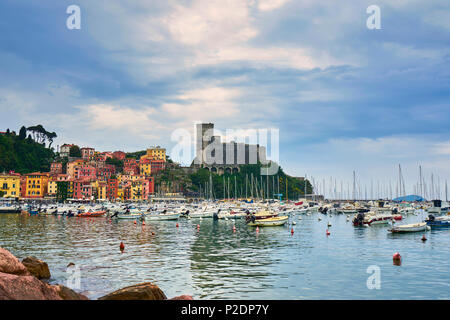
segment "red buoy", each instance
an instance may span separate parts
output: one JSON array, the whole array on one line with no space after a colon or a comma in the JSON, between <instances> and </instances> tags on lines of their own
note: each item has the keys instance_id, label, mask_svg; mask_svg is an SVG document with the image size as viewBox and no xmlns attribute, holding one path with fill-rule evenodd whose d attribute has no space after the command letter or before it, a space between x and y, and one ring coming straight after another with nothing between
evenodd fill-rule
<instances>
[{"instance_id":1,"label":"red buoy","mask_svg":"<svg viewBox=\"0 0 450 320\"><path fill-rule=\"evenodd\" d=\"M134 224L137 224L136 220L135 219Z\"/></svg>"},{"instance_id":2,"label":"red buoy","mask_svg":"<svg viewBox=\"0 0 450 320\"><path fill-rule=\"evenodd\" d=\"M177 229L179 226L178 222L176 225Z\"/></svg>"},{"instance_id":3,"label":"red buoy","mask_svg":"<svg viewBox=\"0 0 450 320\"><path fill-rule=\"evenodd\" d=\"M393 264L396 265L401 265L401 256L397 251L395 254L394 252L393 259Z\"/></svg>"},{"instance_id":4,"label":"red buoy","mask_svg":"<svg viewBox=\"0 0 450 320\"><path fill-rule=\"evenodd\" d=\"M292 227L291 229L291 235L295 234L294 233L294 229Z\"/></svg>"},{"instance_id":5,"label":"red buoy","mask_svg":"<svg viewBox=\"0 0 450 320\"><path fill-rule=\"evenodd\" d=\"M123 252L125 247L122 241L120 244L120 251Z\"/></svg>"},{"instance_id":6,"label":"red buoy","mask_svg":"<svg viewBox=\"0 0 450 320\"><path fill-rule=\"evenodd\" d=\"M257 225L256 232L257 233L259 233L259 227Z\"/></svg>"},{"instance_id":7,"label":"red buoy","mask_svg":"<svg viewBox=\"0 0 450 320\"><path fill-rule=\"evenodd\" d=\"M326 235L329 236L330 234L329 230L327 228L326 233Z\"/></svg>"},{"instance_id":8,"label":"red buoy","mask_svg":"<svg viewBox=\"0 0 450 320\"><path fill-rule=\"evenodd\" d=\"M233 232L237 231L236 230L236 228L234 224L233 226Z\"/></svg>"},{"instance_id":9,"label":"red buoy","mask_svg":"<svg viewBox=\"0 0 450 320\"><path fill-rule=\"evenodd\" d=\"M145 221L144 222L143 220L142 225L145 226Z\"/></svg>"},{"instance_id":10,"label":"red buoy","mask_svg":"<svg viewBox=\"0 0 450 320\"><path fill-rule=\"evenodd\" d=\"M425 233L421 239L423 242L427 241L427 239L425 235Z\"/></svg>"}]
</instances>

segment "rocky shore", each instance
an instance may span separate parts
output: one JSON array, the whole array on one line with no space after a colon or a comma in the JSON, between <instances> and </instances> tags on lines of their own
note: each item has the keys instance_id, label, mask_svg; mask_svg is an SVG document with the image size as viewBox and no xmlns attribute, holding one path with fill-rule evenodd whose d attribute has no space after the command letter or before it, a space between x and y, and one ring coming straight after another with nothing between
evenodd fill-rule
<instances>
[{"instance_id":1,"label":"rocky shore","mask_svg":"<svg viewBox=\"0 0 450 320\"><path fill-rule=\"evenodd\" d=\"M21 261L7 250L0 247L0 300L89 300L87 297L63 285L50 285L44 281L51 277L50 271L47 263L34 257L27 257ZM148 282L126 287L115 291L98 299L101 300L167 300L167 298L163 291L156 285ZM168 300L193 300L191 296L183 295Z\"/></svg>"}]
</instances>

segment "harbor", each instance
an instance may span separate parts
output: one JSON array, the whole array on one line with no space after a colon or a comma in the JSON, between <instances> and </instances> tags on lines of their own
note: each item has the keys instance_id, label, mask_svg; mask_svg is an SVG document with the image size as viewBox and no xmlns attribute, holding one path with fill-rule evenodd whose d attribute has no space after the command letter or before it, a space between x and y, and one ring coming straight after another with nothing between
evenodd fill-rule
<instances>
[{"instance_id":1,"label":"harbor","mask_svg":"<svg viewBox=\"0 0 450 320\"><path fill-rule=\"evenodd\" d=\"M1 246L7 248L19 257L36 256L47 262L52 270L50 282L64 283L68 280L67 265L71 262L80 268L81 286L77 291L94 300L109 292L131 284L149 281L156 284L169 296L190 295L195 299L448 299L449 274L445 262L450 258L450 251L447 245L450 238L449 228L432 228L424 231L398 234L387 231L391 226L422 222L428 219L428 211L435 211L432 203L411 205L412 210L401 214L401 221L359 226L353 223L358 214L338 212L345 209L334 208L324 212L325 204L310 202L274 203L203 202L195 205L179 204L109 204L61 206L49 204L34 215L24 210L18 214L8 213L0 214ZM238 207L256 215L260 212L286 217L286 222L280 226L250 226L245 215L230 214ZM382 284L380 290L369 290L366 283L368 277L367 268L374 265L381 269ZM169 211L180 214L176 219L141 219L142 214L149 216L165 215ZM367 207L367 213L378 208L378 202L355 204L359 208ZM402 259L400 266L393 264L394 252L400 252ZM398 208L399 204L385 204L383 214ZM90 217L81 212L104 212L104 214ZM439 217L448 219L446 208L439 213ZM67 213L71 207L76 214L70 217ZM48 212L56 207L65 211ZM160 212L149 213L148 207ZM124 244L124 250L120 250L119 243Z\"/></svg>"}]
</instances>

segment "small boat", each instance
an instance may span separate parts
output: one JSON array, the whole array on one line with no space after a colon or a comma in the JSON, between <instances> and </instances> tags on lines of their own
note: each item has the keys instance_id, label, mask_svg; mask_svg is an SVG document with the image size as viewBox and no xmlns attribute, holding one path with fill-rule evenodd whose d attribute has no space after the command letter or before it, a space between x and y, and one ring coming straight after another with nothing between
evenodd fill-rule
<instances>
[{"instance_id":1,"label":"small boat","mask_svg":"<svg viewBox=\"0 0 450 320\"><path fill-rule=\"evenodd\" d=\"M447 227L449 227L450 225L450 216L446 215L448 216L434 217L433 215L429 215L428 217L429 218L425 220L425 223L432 228Z\"/></svg>"},{"instance_id":2,"label":"small boat","mask_svg":"<svg viewBox=\"0 0 450 320\"><path fill-rule=\"evenodd\" d=\"M423 223L407 224L395 226L394 226L390 229L388 229L389 232L396 233L404 233L415 232L419 232L427 230L427 223L425 222L421 222Z\"/></svg>"},{"instance_id":3,"label":"small boat","mask_svg":"<svg viewBox=\"0 0 450 320\"><path fill-rule=\"evenodd\" d=\"M164 211L158 214L148 214L144 216L144 219L147 221L152 221L171 220L177 220L180 216L181 213L173 212L167 212L165 209Z\"/></svg>"},{"instance_id":4,"label":"small boat","mask_svg":"<svg viewBox=\"0 0 450 320\"><path fill-rule=\"evenodd\" d=\"M76 216L79 217L100 217L105 215L106 213L106 211L92 211L90 212L82 212L77 214Z\"/></svg>"},{"instance_id":5,"label":"small boat","mask_svg":"<svg viewBox=\"0 0 450 320\"><path fill-rule=\"evenodd\" d=\"M277 216L279 217L274 217L263 219L256 219L247 223L250 226L258 226L262 227L273 226L279 226L283 225L288 221L289 217L287 216Z\"/></svg>"}]
</instances>

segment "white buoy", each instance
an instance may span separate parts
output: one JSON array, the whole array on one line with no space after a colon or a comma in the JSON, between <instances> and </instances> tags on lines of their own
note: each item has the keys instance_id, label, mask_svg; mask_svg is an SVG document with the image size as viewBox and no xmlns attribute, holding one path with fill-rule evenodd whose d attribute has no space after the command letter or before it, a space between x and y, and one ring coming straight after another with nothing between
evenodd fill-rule
<instances>
[{"instance_id":1,"label":"white buoy","mask_svg":"<svg viewBox=\"0 0 450 320\"><path fill-rule=\"evenodd\" d=\"M318 220L319 221L323 220L319 217Z\"/></svg>"},{"instance_id":2,"label":"white buoy","mask_svg":"<svg viewBox=\"0 0 450 320\"><path fill-rule=\"evenodd\" d=\"M328 221L327 226L330 227L331 225L330 221L329 223Z\"/></svg>"},{"instance_id":3,"label":"white buoy","mask_svg":"<svg viewBox=\"0 0 450 320\"><path fill-rule=\"evenodd\" d=\"M302 217L299 216L298 220L302 220Z\"/></svg>"},{"instance_id":4,"label":"white buoy","mask_svg":"<svg viewBox=\"0 0 450 320\"><path fill-rule=\"evenodd\" d=\"M294 225L296 225L296 222L294 221L291 223Z\"/></svg>"}]
</instances>

